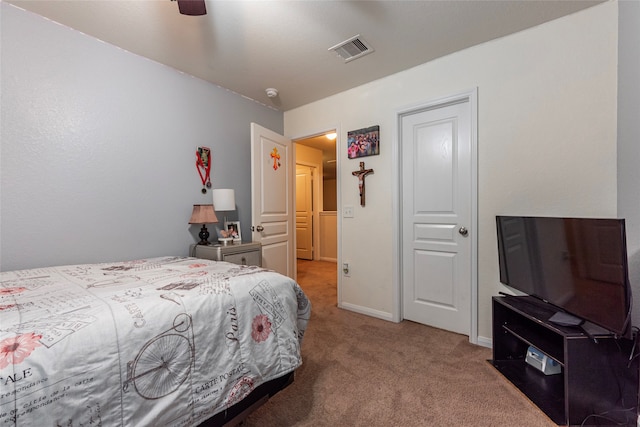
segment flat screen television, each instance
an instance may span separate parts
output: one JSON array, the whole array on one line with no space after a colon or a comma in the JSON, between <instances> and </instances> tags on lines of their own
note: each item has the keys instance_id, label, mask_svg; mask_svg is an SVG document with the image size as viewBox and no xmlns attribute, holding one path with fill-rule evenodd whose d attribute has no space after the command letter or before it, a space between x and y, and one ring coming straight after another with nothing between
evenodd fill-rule
<instances>
[{"instance_id":1,"label":"flat screen television","mask_svg":"<svg viewBox=\"0 0 640 427\"><path fill-rule=\"evenodd\" d=\"M563 218L552 217L496 216L497 228L500 280L505 285L546 302L560 309L559 314L567 313L587 322L597 325L618 336L628 336L630 329L631 293L628 272L625 223L624 219Z\"/></svg>"}]
</instances>

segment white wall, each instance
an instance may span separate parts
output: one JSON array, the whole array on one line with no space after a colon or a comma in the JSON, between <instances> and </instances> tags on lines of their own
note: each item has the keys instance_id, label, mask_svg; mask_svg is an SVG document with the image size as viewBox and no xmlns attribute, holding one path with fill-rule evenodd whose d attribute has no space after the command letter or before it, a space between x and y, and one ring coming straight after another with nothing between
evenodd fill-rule
<instances>
[{"instance_id":1,"label":"white wall","mask_svg":"<svg viewBox=\"0 0 640 427\"><path fill-rule=\"evenodd\" d=\"M619 45L618 116L618 216L626 219L629 268L630 278L634 295L634 307L632 321L632 325L640 325L640 166L640 90L640 1L620 1L619 6Z\"/></svg>"},{"instance_id":2,"label":"white wall","mask_svg":"<svg viewBox=\"0 0 640 427\"><path fill-rule=\"evenodd\" d=\"M477 46L285 113L285 134L291 136L310 134L315 129L339 125L341 206L355 205L355 219L343 218L340 232L341 262L350 261L351 278L341 277L341 305L390 319L397 308L393 303L395 279L392 266L398 256L392 252L392 175L396 166L391 148L396 136L396 113L404 108L478 87L479 203L479 230L475 230L479 239L479 305L478 309L479 337L491 337L491 296L500 291L495 230L495 214L616 216L616 130L617 2L609 2L522 32ZM359 207L357 182L350 172L358 168L357 161L346 160L346 131L380 124L381 154L363 159L375 172L367 177L366 208Z\"/></svg>"},{"instance_id":3,"label":"white wall","mask_svg":"<svg viewBox=\"0 0 640 427\"><path fill-rule=\"evenodd\" d=\"M209 146L213 153L212 181L214 187L235 188L237 211L228 213L230 219L240 219L245 237L250 235L250 121L280 132L284 129L282 113L248 100L231 92L130 53L7 4L0 3L2 62L1 66L0 227L0 269L7 270L59 264L114 260L165 255L187 255L189 244L196 242L199 226L188 226L193 203L211 203L210 193L201 195L202 184L194 166L196 146Z\"/></svg>"}]
</instances>

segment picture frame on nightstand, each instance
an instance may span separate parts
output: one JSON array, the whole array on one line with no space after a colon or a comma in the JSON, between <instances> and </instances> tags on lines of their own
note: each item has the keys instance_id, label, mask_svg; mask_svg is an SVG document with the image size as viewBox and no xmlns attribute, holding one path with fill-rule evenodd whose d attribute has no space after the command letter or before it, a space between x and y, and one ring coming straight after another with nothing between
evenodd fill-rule
<instances>
[{"instance_id":1,"label":"picture frame on nightstand","mask_svg":"<svg viewBox=\"0 0 640 427\"><path fill-rule=\"evenodd\" d=\"M233 242L236 243L240 243L242 242L241 233L240 221L227 221L229 222L225 222L225 229L227 230L227 234L228 236L233 238Z\"/></svg>"}]
</instances>

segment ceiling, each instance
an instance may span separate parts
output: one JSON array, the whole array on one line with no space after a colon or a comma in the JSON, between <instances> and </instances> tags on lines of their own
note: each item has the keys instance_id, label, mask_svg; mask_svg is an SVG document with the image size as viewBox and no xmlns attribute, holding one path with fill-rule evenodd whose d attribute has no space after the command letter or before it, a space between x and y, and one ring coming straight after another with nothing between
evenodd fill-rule
<instances>
[{"instance_id":1,"label":"ceiling","mask_svg":"<svg viewBox=\"0 0 640 427\"><path fill-rule=\"evenodd\" d=\"M603 0L565 0L391 1L315 1L311 0L281 1L207 1L207 14L203 16L179 15L177 3L167 0L3 0L131 52L208 81L281 111L286 111L466 48L546 22L597 4ZM328 48L357 35L374 48L372 53L347 63ZM278 95L272 98L266 95L266 88L277 88Z\"/></svg>"}]
</instances>

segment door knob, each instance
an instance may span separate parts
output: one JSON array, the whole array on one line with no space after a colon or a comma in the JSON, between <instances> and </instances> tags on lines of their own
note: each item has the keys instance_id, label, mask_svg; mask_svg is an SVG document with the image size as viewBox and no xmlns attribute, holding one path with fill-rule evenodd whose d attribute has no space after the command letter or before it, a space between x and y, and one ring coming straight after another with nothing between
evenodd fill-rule
<instances>
[{"instance_id":1,"label":"door knob","mask_svg":"<svg viewBox=\"0 0 640 427\"><path fill-rule=\"evenodd\" d=\"M256 229L258 232L262 232L264 230L263 226L259 225L256 228Z\"/></svg>"},{"instance_id":2,"label":"door knob","mask_svg":"<svg viewBox=\"0 0 640 427\"><path fill-rule=\"evenodd\" d=\"M463 236L467 236L468 234L468 230L463 226L461 227L460 227L458 231L459 231L459 233Z\"/></svg>"}]
</instances>

